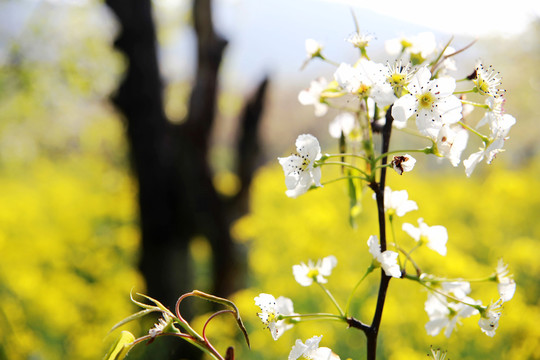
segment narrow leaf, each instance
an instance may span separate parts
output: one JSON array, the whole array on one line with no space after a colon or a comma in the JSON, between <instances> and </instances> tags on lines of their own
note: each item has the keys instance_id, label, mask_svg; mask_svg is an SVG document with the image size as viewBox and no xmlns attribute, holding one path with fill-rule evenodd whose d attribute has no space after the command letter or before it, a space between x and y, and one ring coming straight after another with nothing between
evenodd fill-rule
<instances>
[{"instance_id":1,"label":"narrow leaf","mask_svg":"<svg viewBox=\"0 0 540 360\"><path fill-rule=\"evenodd\" d=\"M102 360L121 360L125 358L127 354L135 344L134 345L135 338L133 334L128 331L122 331L120 336L117 340L111 347L109 351Z\"/></svg>"},{"instance_id":2,"label":"narrow leaf","mask_svg":"<svg viewBox=\"0 0 540 360\"><path fill-rule=\"evenodd\" d=\"M156 307L152 309L145 309L133 314L122 320L113 326L109 332L109 333L113 331L123 325L127 323L142 317L152 312L159 311Z\"/></svg>"}]
</instances>

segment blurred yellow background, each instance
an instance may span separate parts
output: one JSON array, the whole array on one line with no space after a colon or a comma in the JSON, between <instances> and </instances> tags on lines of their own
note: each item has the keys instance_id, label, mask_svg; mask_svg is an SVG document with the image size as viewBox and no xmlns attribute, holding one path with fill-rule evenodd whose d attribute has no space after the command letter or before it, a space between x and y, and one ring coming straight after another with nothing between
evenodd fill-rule
<instances>
[{"instance_id":1,"label":"blurred yellow background","mask_svg":"<svg viewBox=\"0 0 540 360\"><path fill-rule=\"evenodd\" d=\"M0 58L0 359L100 359L118 332L108 335L110 327L136 310L129 300L130 290L144 292L144 282L137 269L139 242L135 181L131 176L123 125L107 100L123 74L124 60L110 48L115 32L114 23L97 2L87 1L77 5L38 1L38 8L22 28L3 22ZM538 68L540 27L536 22L524 33L503 40L495 37L479 41L477 50L462 60L471 63L479 56L493 62L502 74L507 96L506 110L518 119L505 148L491 166L481 164L469 180L461 167L453 170L420 156L414 172L401 176L391 173L388 185L395 190L406 189L421 209L395 222L399 242L413 243L400 229L402 221L413 223L422 216L428 224L447 226L449 236L447 257L421 248L416 259L425 271L452 277L477 277L493 273L499 256L504 258L517 283L516 296L506 305L495 338L481 334L477 316L464 320L450 339L426 336L425 291L407 280L392 280L383 317L380 341L381 358L390 360L424 358L431 345L447 349L450 359L540 359L540 281L540 221L540 164L538 160L540 73ZM261 292L292 297L297 312L333 311L332 306L317 287L302 288L293 280L292 265L333 254L339 260L327 286L342 304L371 261L365 241L378 231L371 194L366 191L356 230L349 227L346 189L343 183L329 185L293 200L286 197L282 171L273 159L289 152L299 131L311 131L321 138L324 153L334 146L326 140L327 119L313 119L312 111L296 103L297 92L308 85L307 77L329 68L317 65L290 81L291 68L296 72L303 60L302 42L299 48L285 75L276 71L278 80L269 97L263 135L269 163L258 171L251 193L251 214L239 220L231 231L236 239L249 247L249 287L234 295L251 336L252 351L247 350L232 320L218 318L211 324L210 335L222 350L234 342L238 359L285 359L295 339L323 335L322 345L330 347L343 358L363 359L364 335L336 323L302 323L274 342L259 320L253 298ZM211 160L220 171L230 132L226 122L238 112L238 88L223 92L220 104L221 131L215 136L216 154ZM379 275L373 273L360 287L352 307L359 318L369 323L373 310ZM170 117L183 117L190 79L169 77L166 104ZM209 246L199 237L190 246L198 267L196 282L203 289L208 283ZM168 19L157 7L163 49L173 36L170 22L185 21L186 15ZM497 296L494 284L473 286L472 297L487 304ZM216 176L224 194L236 183L224 170ZM224 74L224 84L229 87L237 80L234 68ZM17 2L3 2L4 14L23 14L23 9L7 10ZM126 327L138 336L148 331L134 322ZM332 173L325 171L322 178L331 179ZM238 82L249 89L245 78ZM349 16L346 5L339 10Z\"/></svg>"}]
</instances>

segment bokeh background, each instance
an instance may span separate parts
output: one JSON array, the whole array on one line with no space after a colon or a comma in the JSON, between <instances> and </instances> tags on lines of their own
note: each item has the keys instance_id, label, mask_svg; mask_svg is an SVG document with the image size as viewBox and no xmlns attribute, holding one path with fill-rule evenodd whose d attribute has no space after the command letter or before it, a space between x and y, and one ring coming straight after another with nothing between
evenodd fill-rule
<instances>
[{"instance_id":1,"label":"bokeh background","mask_svg":"<svg viewBox=\"0 0 540 360\"><path fill-rule=\"evenodd\" d=\"M139 199L140 170L134 169L129 121L113 102L130 62L113 44L122 29L116 16L105 3L95 0L1 0L0 13L0 359L100 359L119 332L107 333L115 323L137 310L129 299L130 290L160 295L157 283L168 286L189 276L186 285L171 289L177 297L186 286L205 291L223 291L238 304L250 333L252 349L248 350L230 318L215 319L209 332L221 350L234 343L239 359L285 359L295 339L323 335L322 345L330 347L343 358L364 359L364 336L339 324L302 323L274 342L258 320L253 298L261 292L293 298L297 312L332 311L332 307L317 287L303 288L293 280L291 265L333 254L339 260L327 286L342 303L371 260L365 241L377 228L372 197L366 192L356 230L349 226L346 187L338 182L294 200L286 198L282 171L274 159L292 151L297 134L310 132L318 137L326 153L337 148L326 132L334 113L315 119L312 108L299 105L296 95L317 76L332 77L332 66L314 61L301 71L305 57L304 40L311 37L323 43L329 59L352 62L358 54L343 39L354 30L351 8L356 15L361 29L376 36L369 48L371 59L385 63L384 40L433 30L441 44L453 37L457 49L476 39L475 46L457 58L459 78L470 73L479 58L500 70L507 93L506 111L518 119L502 152L490 167L482 163L468 179L463 170L420 156L414 172L401 177L392 173L387 180L393 189L406 189L421 209L398 220L413 223L422 216L429 225L444 224L449 232L448 254L445 258L428 251L418 253L424 270L451 277L475 277L491 274L500 256L508 263L518 285L514 299L506 305L496 337L490 338L481 333L476 318L465 319L451 338L426 336L424 326L428 319L423 309L427 294L414 283L392 280L383 319L380 340L381 359L424 359L431 345L447 349L450 359L540 359L539 261L540 245L540 165L538 158L540 79L540 13L527 2L452 2L436 8L427 1L385 2L385 7L367 2L307 0L214 0L214 29L228 41L220 67L216 114L208 130L208 147L204 157L216 196L224 203L244 190L244 207L225 222L234 246L234 258L224 258L208 231L191 231L178 258L163 251L141 265L144 251ZM151 3L158 47L157 56L163 89L163 108L167 121L178 130L190 113L190 95L197 78L196 33L192 26L192 2L185 0L156 0ZM257 135L257 155L248 189L242 187L235 147L241 135L238 119L245 113L244 107L264 78L269 79ZM373 275L362 284L352 308L361 319L371 319L379 279ZM187 358L170 342L161 338L152 345L134 349L128 358ZM214 266L232 261L240 274L226 290L216 287ZM471 296L486 304L497 295L493 284L475 286ZM188 309L196 324L203 324L208 308L194 301ZM180 261L178 276L173 267L150 280L144 275L170 261ZM143 335L155 319L124 326L137 335ZM181 215L172 221L183 227ZM170 308L175 302L159 298ZM192 171L184 164L183 172Z\"/></svg>"}]
</instances>

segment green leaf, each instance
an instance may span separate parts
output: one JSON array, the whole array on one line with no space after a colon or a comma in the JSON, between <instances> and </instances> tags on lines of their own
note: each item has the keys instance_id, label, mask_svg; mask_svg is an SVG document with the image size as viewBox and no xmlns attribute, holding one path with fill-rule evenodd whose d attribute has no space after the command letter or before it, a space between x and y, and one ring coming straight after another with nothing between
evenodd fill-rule
<instances>
[{"instance_id":1,"label":"green leaf","mask_svg":"<svg viewBox=\"0 0 540 360\"><path fill-rule=\"evenodd\" d=\"M109 351L102 360L121 360L125 358L128 353L134 345L135 338L133 334L128 331L122 331L120 336L117 340L111 347Z\"/></svg>"},{"instance_id":2,"label":"green leaf","mask_svg":"<svg viewBox=\"0 0 540 360\"><path fill-rule=\"evenodd\" d=\"M159 311L159 309L155 308L151 309L145 309L133 314L114 325L109 332L109 333L113 331L123 325L131 321L135 320L148 314L152 312Z\"/></svg>"}]
</instances>

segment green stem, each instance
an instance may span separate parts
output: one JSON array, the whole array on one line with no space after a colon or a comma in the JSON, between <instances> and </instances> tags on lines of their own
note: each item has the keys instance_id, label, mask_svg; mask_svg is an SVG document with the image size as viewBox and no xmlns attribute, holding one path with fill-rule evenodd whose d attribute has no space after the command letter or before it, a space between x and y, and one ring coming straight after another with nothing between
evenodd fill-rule
<instances>
[{"instance_id":1,"label":"green stem","mask_svg":"<svg viewBox=\"0 0 540 360\"><path fill-rule=\"evenodd\" d=\"M319 165L317 166L330 165L337 165L347 167L355 170L359 172L367 178L369 178L368 174L362 170L357 167L350 164L349 163L332 161L333 162L324 162L316 165Z\"/></svg>"},{"instance_id":2,"label":"green stem","mask_svg":"<svg viewBox=\"0 0 540 360\"><path fill-rule=\"evenodd\" d=\"M377 162L383 158L393 154L403 154L412 152L419 153L429 154L432 153L432 147L426 147L428 148L421 149L417 149L399 150L395 150L387 152L378 156L375 160L375 162Z\"/></svg>"},{"instance_id":3,"label":"green stem","mask_svg":"<svg viewBox=\"0 0 540 360\"><path fill-rule=\"evenodd\" d=\"M345 316L348 317L350 307L354 294L360 285L363 281L375 268L373 265L370 265L363 276L357 283L354 287L350 294L346 304L345 312Z\"/></svg>"},{"instance_id":4,"label":"green stem","mask_svg":"<svg viewBox=\"0 0 540 360\"><path fill-rule=\"evenodd\" d=\"M319 58L328 63L334 66L338 67L340 64L336 62L329 59L328 59L321 54L320 56L319 54Z\"/></svg>"},{"instance_id":5,"label":"green stem","mask_svg":"<svg viewBox=\"0 0 540 360\"><path fill-rule=\"evenodd\" d=\"M341 177L334 179L321 183L322 186L327 185L341 180L354 179L359 179L363 180L367 182L372 181L369 179L364 177L358 176L344 176L342 177Z\"/></svg>"},{"instance_id":6,"label":"green stem","mask_svg":"<svg viewBox=\"0 0 540 360\"><path fill-rule=\"evenodd\" d=\"M411 254L411 253L421 246L418 244L413 247L410 252L405 251L404 249L400 247L396 244L394 244L398 250L399 251L404 254L406 258L404 263L403 265L403 269L406 270L407 261L411 261L412 264L415 269L416 272L418 277L422 274L421 270L414 260L412 259Z\"/></svg>"},{"instance_id":7,"label":"green stem","mask_svg":"<svg viewBox=\"0 0 540 360\"><path fill-rule=\"evenodd\" d=\"M475 93L475 90L473 89L470 90L456 91L452 94L455 95L466 94L471 93Z\"/></svg>"},{"instance_id":8,"label":"green stem","mask_svg":"<svg viewBox=\"0 0 540 360\"><path fill-rule=\"evenodd\" d=\"M489 109L489 106L486 104L482 104L466 100L461 100L462 104L472 105L473 106L482 108L487 109Z\"/></svg>"},{"instance_id":9,"label":"green stem","mask_svg":"<svg viewBox=\"0 0 540 360\"><path fill-rule=\"evenodd\" d=\"M352 153L343 153L341 154L325 154L324 156L325 158L344 157L351 157L358 158L367 161L369 160L364 156Z\"/></svg>"},{"instance_id":10,"label":"green stem","mask_svg":"<svg viewBox=\"0 0 540 360\"><path fill-rule=\"evenodd\" d=\"M460 125L474 134L480 137L485 144L488 144L489 142L489 138L486 136L480 133L479 132L463 122L464 121L459 121L458 124L460 124Z\"/></svg>"},{"instance_id":11,"label":"green stem","mask_svg":"<svg viewBox=\"0 0 540 360\"><path fill-rule=\"evenodd\" d=\"M471 304L455 297L439 289L433 287L427 284L421 279L418 277L413 276L409 275L406 274L404 277L410 280L416 281L417 282L431 291L439 294L446 297L447 298L452 300L477 309L477 310L482 311L483 309L482 305Z\"/></svg>"},{"instance_id":12,"label":"green stem","mask_svg":"<svg viewBox=\"0 0 540 360\"><path fill-rule=\"evenodd\" d=\"M343 311L331 293L324 285L318 282L317 283L330 299L334 305L335 305L339 312L341 318L345 318L345 315Z\"/></svg>"},{"instance_id":13,"label":"green stem","mask_svg":"<svg viewBox=\"0 0 540 360\"><path fill-rule=\"evenodd\" d=\"M294 320L300 317L300 321L305 320L318 320L322 319L331 320L343 321L347 319L344 316L340 315L333 314L327 313L314 313L310 314L305 314L283 315L279 315L279 320L284 319L290 319Z\"/></svg>"},{"instance_id":14,"label":"green stem","mask_svg":"<svg viewBox=\"0 0 540 360\"><path fill-rule=\"evenodd\" d=\"M399 249L399 247L397 243L395 232L395 229L393 219L393 215L389 215L389 219L390 231L392 238L392 242L395 248L398 249ZM401 262L401 259L398 255L398 263L401 269L404 269Z\"/></svg>"}]
</instances>

